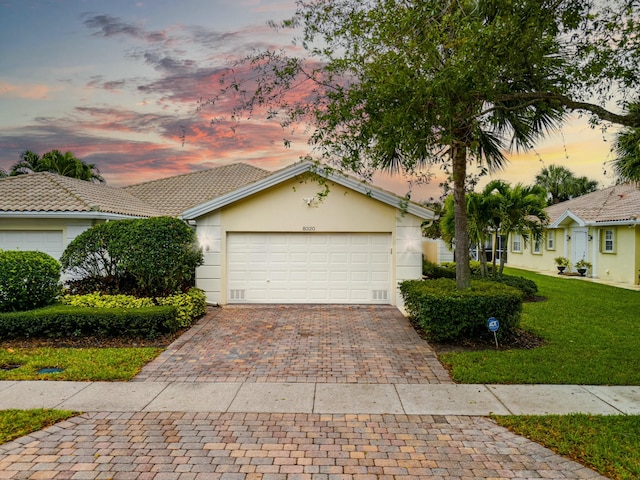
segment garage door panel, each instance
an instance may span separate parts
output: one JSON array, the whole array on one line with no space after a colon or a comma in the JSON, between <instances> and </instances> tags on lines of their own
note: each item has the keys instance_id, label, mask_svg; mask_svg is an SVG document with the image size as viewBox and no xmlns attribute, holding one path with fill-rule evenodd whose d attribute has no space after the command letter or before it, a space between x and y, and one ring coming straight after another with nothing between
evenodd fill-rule
<instances>
[{"instance_id":1,"label":"garage door panel","mask_svg":"<svg viewBox=\"0 0 640 480\"><path fill-rule=\"evenodd\" d=\"M48 254L57 260L61 257L64 250L63 241L63 234L61 230L41 231L0 231L0 249L5 250L40 251Z\"/></svg>"},{"instance_id":2,"label":"garage door panel","mask_svg":"<svg viewBox=\"0 0 640 480\"><path fill-rule=\"evenodd\" d=\"M231 234L227 238L229 291L228 300L232 302L277 303L388 303L391 280L391 234L320 234L316 233L262 234ZM245 292L244 297L235 292Z\"/></svg>"}]
</instances>

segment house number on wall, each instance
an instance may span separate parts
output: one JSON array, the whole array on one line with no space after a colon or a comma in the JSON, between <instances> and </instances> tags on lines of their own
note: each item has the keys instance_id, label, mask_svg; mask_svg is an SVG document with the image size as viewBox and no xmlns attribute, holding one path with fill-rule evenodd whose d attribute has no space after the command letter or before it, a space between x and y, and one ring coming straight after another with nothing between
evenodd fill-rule
<instances>
[{"instance_id":1,"label":"house number on wall","mask_svg":"<svg viewBox=\"0 0 640 480\"><path fill-rule=\"evenodd\" d=\"M316 229L316 227L314 226L303 226L302 229L302 231L315 231Z\"/></svg>"}]
</instances>

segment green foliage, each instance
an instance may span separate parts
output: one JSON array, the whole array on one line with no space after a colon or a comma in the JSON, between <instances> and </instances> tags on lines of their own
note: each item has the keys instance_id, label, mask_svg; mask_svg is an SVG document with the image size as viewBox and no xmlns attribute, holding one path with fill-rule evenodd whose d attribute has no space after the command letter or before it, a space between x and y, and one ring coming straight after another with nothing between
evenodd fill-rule
<instances>
[{"instance_id":1,"label":"green foliage","mask_svg":"<svg viewBox=\"0 0 640 480\"><path fill-rule=\"evenodd\" d=\"M83 308L64 305L57 305L23 312L12 312L0 314L0 338L16 338L35 337L54 338L92 336L104 336L109 337L120 336L154 338L162 334L177 331L180 327L175 307L168 306L143 307L134 309L112 308Z\"/></svg>"},{"instance_id":2,"label":"green foliage","mask_svg":"<svg viewBox=\"0 0 640 480\"><path fill-rule=\"evenodd\" d=\"M548 204L551 205L561 202L589 193L596 191L598 187L598 182L584 177L576 177L572 171L563 166L552 165L542 168L535 178L535 183L546 190L548 197Z\"/></svg>"},{"instance_id":3,"label":"green foliage","mask_svg":"<svg viewBox=\"0 0 640 480\"><path fill-rule=\"evenodd\" d=\"M175 218L166 217L115 221L94 226L77 237L69 244L61 259L64 271L81 278L68 283L72 293L88 293L95 290L107 293L122 293L145 297L160 297L187 290L195 284L195 268L203 263L203 257L195 232L183 222Z\"/></svg>"},{"instance_id":4,"label":"green foliage","mask_svg":"<svg viewBox=\"0 0 640 480\"><path fill-rule=\"evenodd\" d=\"M64 304L79 307L102 308L137 308L150 307L156 305L151 298L141 298L130 295L119 294L115 295L103 294L99 292L95 292L91 294L81 295L66 295L60 300Z\"/></svg>"},{"instance_id":5,"label":"green foliage","mask_svg":"<svg viewBox=\"0 0 640 480\"><path fill-rule=\"evenodd\" d=\"M590 1L506 0L467 0L455 1L322 0L298 3L295 14L275 27L296 29L299 46L292 57L285 51L263 51L246 58L244 68L234 68L221 79L222 91L206 103L228 105L230 95L237 101L230 120L263 115L288 129L295 123L311 123L310 143L323 159L369 180L378 169L415 178L430 165L441 165L453 182L458 287L467 289L470 276L467 266L469 251L466 205L467 167L472 160L493 171L505 166L508 149L527 150L561 125L571 112L586 113L594 124L602 121L638 128L640 124L638 109L633 109L640 84L640 64L637 60L640 48L638 4L627 0ZM608 110L612 95L620 99L621 113ZM304 87L306 95L296 94Z\"/></svg>"},{"instance_id":6,"label":"green foliage","mask_svg":"<svg viewBox=\"0 0 640 480\"><path fill-rule=\"evenodd\" d=\"M76 415L76 413L71 411L54 410L46 409L39 409L25 410L12 409L0 411L0 445L39 430Z\"/></svg>"},{"instance_id":7,"label":"green foliage","mask_svg":"<svg viewBox=\"0 0 640 480\"><path fill-rule=\"evenodd\" d=\"M205 314L206 310L206 297L204 292L200 289L192 288L187 293L181 294L176 294L165 297L159 297L154 300L160 305L170 305L176 308L178 321L181 327L189 326L198 318Z\"/></svg>"},{"instance_id":8,"label":"green foliage","mask_svg":"<svg viewBox=\"0 0 640 480\"><path fill-rule=\"evenodd\" d=\"M609 478L624 480L640 479L640 436L636 434L640 431L640 415L606 415L572 414L570 415L522 416L493 416L494 421L519 435L526 437L551 449L558 454L575 460Z\"/></svg>"},{"instance_id":9,"label":"green foliage","mask_svg":"<svg viewBox=\"0 0 640 480\"><path fill-rule=\"evenodd\" d=\"M454 266L453 269L447 267L445 263L439 265L436 263L427 260L423 260L423 265L422 272L425 277L429 279L446 278L455 278L455 264L449 263Z\"/></svg>"},{"instance_id":10,"label":"green foliage","mask_svg":"<svg viewBox=\"0 0 640 480\"><path fill-rule=\"evenodd\" d=\"M142 308L157 305L167 305L175 307L178 321L180 327L185 327L190 326L193 322L204 314L206 310L206 298L205 294L201 289L193 288L186 293L176 294L165 297L149 298L141 298L130 295L115 295L103 294L98 292L84 295L67 295L61 300L65 304L80 307L103 308Z\"/></svg>"},{"instance_id":11,"label":"green foliage","mask_svg":"<svg viewBox=\"0 0 640 480\"><path fill-rule=\"evenodd\" d=\"M473 280L469 289L463 290L457 289L454 280L442 278L441 279L424 281L414 280L403 281L400 285L400 291L405 302L405 306L411 317L433 341L444 342L477 337L487 333L487 318L494 317L500 321L500 335L514 331L519 325L523 297L519 291L511 287L484 280Z\"/></svg>"},{"instance_id":12,"label":"green foliage","mask_svg":"<svg viewBox=\"0 0 640 480\"><path fill-rule=\"evenodd\" d=\"M480 262L476 261L470 261L470 269L473 279L491 281L511 286L521 291L525 299L532 299L538 291L538 287L533 280L522 277L508 275L504 274L500 275L490 275L486 277L482 276L482 267ZM448 278L455 278L456 267L454 262L444 262L439 265L423 259L423 274L427 279ZM489 270L492 270L489 264Z\"/></svg>"},{"instance_id":13,"label":"green foliage","mask_svg":"<svg viewBox=\"0 0 640 480\"><path fill-rule=\"evenodd\" d=\"M24 348L0 349L0 365L19 365L18 368L4 371L0 368L0 379L5 381L42 380L73 381L129 381L140 371L142 367L161 353L163 349L158 347L123 347L109 348L40 347L36 348ZM37 373L43 367L56 367L64 370L56 373ZM164 341L159 339L160 344Z\"/></svg>"},{"instance_id":14,"label":"green foliage","mask_svg":"<svg viewBox=\"0 0 640 480\"><path fill-rule=\"evenodd\" d=\"M537 284L533 280L518 276L514 276L503 274L503 275L487 277L486 280L492 281L510 286L519 290L523 295L525 299L533 299L538 291Z\"/></svg>"},{"instance_id":15,"label":"green foliage","mask_svg":"<svg viewBox=\"0 0 640 480\"><path fill-rule=\"evenodd\" d=\"M639 305L640 292L589 282L577 281L556 275L542 275L527 271L509 269L509 273L518 275L534 280L544 301L530 302L523 305L521 328L546 340L542 347L528 349L490 350L447 353L441 355L440 359L450 370L455 381L459 383L567 384L594 385L639 385L640 379L640 326L636 309L629 306Z\"/></svg>"},{"instance_id":16,"label":"green foliage","mask_svg":"<svg viewBox=\"0 0 640 480\"><path fill-rule=\"evenodd\" d=\"M49 172L58 174L64 176L97 183L105 183L104 179L101 175L96 165L87 163L77 158L69 151L63 153L58 150L53 150L45 153L41 157L33 151L27 150L20 155L20 160L12 166L10 176L40 172Z\"/></svg>"},{"instance_id":17,"label":"green foliage","mask_svg":"<svg viewBox=\"0 0 640 480\"><path fill-rule=\"evenodd\" d=\"M52 257L42 252L32 251L0 251L0 312L28 310L48 305L54 302L57 297L61 292L60 282L60 264Z\"/></svg>"}]
</instances>

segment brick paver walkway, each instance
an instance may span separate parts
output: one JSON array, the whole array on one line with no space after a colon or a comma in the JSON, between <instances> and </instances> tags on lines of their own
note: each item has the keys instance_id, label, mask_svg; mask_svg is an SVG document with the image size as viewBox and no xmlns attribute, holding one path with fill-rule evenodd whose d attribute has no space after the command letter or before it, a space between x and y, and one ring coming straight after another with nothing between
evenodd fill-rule
<instances>
[{"instance_id":1,"label":"brick paver walkway","mask_svg":"<svg viewBox=\"0 0 640 480\"><path fill-rule=\"evenodd\" d=\"M484 418L384 415L248 414L125 413L88 413L0 447L0 478L169 480L175 479L264 480L378 480L448 479L567 478L578 479L603 477L536 444L514 435Z\"/></svg>"},{"instance_id":2,"label":"brick paver walkway","mask_svg":"<svg viewBox=\"0 0 640 480\"><path fill-rule=\"evenodd\" d=\"M258 306L230 306L216 308L154 361L147 365L134 381L283 382L396 384L401 383L452 383L448 372L442 367L430 346L419 337L408 321L394 306L327 306L323 305L277 306L262 305Z\"/></svg>"}]
</instances>

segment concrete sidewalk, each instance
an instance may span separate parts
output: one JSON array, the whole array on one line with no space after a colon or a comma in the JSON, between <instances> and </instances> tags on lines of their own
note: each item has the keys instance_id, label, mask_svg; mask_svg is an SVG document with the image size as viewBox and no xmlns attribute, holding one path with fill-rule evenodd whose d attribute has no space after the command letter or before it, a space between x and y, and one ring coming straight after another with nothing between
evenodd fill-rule
<instances>
[{"instance_id":1,"label":"concrete sidewalk","mask_svg":"<svg viewBox=\"0 0 640 480\"><path fill-rule=\"evenodd\" d=\"M640 415L640 386L514 385L402 384L280 383L188 382L90 382L4 381L0 384L0 409L50 408L99 412L210 412L362 414L451 415L472 416L526 414L535 415L581 413L612 415Z\"/></svg>"}]
</instances>

